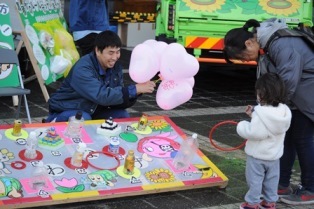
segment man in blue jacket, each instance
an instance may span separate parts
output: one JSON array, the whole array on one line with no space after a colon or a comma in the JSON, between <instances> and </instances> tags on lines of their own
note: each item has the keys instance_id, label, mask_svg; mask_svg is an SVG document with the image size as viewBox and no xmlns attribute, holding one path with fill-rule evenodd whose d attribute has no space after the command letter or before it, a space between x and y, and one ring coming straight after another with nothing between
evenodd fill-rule
<instances>
[{"instance_id":1,"label":"man in blue jacket","mask_svg":"<svg viewBox=\"0 0 314 209\"><path fill-rule=\"evenodd\" d=\"M80 58L72 68L60 87L49 99L49 115L45 122L57 121L55 122L68 121L69 117L74 116L77 111L82 111L84 120L114 118L124 118L129 117L129 113L125 109L133 105L136 101L138 95L145 93L152 93L157 85L152 80L144 83L132 85L124 87L123 82L123 74L121 65L117 61L120 56L121 41L118 35L111 31L107 30L97 35L95 42L95 49L87 55Z\"/></svg>"},{"instance_id":2,"label":"man in blue jacket","mask_svg":"<svg viewBox=\"0 0 314 209\"><path fill-rule=\"evenodd\" d=\"M81 56L90 53L94 48L94 41L98 33L109 29L110 24L109 23L109 19L107 1L105 0L94 0L90 1L84 0L70 0L69 13L69 23L70 31L72 32L75 43L79 48Z\"/></svg>"}]
</instances>

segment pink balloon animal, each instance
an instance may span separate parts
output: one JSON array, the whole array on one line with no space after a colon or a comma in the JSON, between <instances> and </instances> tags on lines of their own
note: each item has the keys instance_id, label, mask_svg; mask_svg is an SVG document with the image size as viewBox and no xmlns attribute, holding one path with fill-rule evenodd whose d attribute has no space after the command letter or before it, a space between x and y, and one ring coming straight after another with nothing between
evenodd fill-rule
<instances>
[{"instance_id":1,"label":"pink balloon animal","mask_svg":"<svg viewBox=\"0 0 314 209\"><path fill-rule=\"evenodd\" d=\"M195 57L187 53L184 47L177 43L172 43L168 45L164 42L157 41L150 39L135 47L132 52L129 70L129 74L132 80L138 83L143 83L150 80L159 72L162 79L157 91L156 97L156 101L159 107L165 110L170 110L190 100L192 96L195 82L194 77L197 73L199 69L199 62Z\"/></svg>"}]
</instances>

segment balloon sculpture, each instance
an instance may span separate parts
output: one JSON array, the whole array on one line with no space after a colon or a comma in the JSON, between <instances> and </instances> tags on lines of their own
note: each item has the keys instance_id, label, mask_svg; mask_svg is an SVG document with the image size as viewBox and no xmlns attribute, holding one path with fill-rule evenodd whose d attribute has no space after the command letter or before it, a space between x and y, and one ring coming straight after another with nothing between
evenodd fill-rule
<instances>
[{"instance_id":1,"label":"balloon sculpture","mask_svg":"<svg viewBox=\"0 0 314 209\"><path fill-rule=\"evenodd\" d=\"M194 78L199 69L199 63L195 57L187 53L184 47L177 43L166 44L166 43L150 39L136 46L132 51L129 69L129 74L132 80L139 84L150 80L159 72L162 80L157 90L156 100L159 107L165 110L170 110L190 100L193 94Z\"/></svg>"}]
</instances>

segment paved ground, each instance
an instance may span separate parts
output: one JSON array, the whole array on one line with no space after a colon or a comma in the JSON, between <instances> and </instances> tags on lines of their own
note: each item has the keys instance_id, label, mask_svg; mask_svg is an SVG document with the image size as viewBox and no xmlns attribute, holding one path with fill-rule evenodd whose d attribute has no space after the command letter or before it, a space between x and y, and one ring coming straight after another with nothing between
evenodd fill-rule
<instances>
[{"instance_id":1,"label":"paved ground","mask_svg":"<svg viewBox=\"0 0 314 209\"><path fill-rule=\"evenodd\" d=\"M243 200L244 195L247 189L244 173L245 165L245 156L243 150L228 152L220 151L212 147L208 137L209 132L214 125L222 121L229 120L239 121L247 118L243 112L246 104L254 104L255 100L254 92L252 91L254 84L254 73L244 70L242 76L232 71L225 76L216 71L211 73L202 70L197 74L193 97L190 101L171 111L162 111L157 105L155 99L155 95L144 95L133 107L129 109L131 116L138 117L144 112L149 115L168 115L187 135L195 132L199 134L200 148L212 162L214 162L218 167L229 179L229 183L226 189L220 189L216 187L164 193L96 201L80 203L75 203L45 207L39 208L60 208L79 209L83 208L94 209L154 209L158 208L173 209L236 209ZM48 113L47 104L44 100L37 81L33 81L25 85L32 90L32 94L28 97L31 115L34 122L40 122ZM236 146L243 142L236 134L234 126L225 126L220 128L214 133L213 138L217 140L217 144L226 148L230 146ZM8 97L3 97L0 101L0 124L12 124L15 109L12 105L12 100ZM290 206L282 203L278 203L278 209L313 209L314 205L300 206ZM299 183L299 173L297 165L293 181L294 185ZM56 83L47 87L50 93L54 92L59 84ZM24 110L21 115L24 122L27 122ZM126 83L131 82L126 72Z\"/></svg>"}]
</instances>

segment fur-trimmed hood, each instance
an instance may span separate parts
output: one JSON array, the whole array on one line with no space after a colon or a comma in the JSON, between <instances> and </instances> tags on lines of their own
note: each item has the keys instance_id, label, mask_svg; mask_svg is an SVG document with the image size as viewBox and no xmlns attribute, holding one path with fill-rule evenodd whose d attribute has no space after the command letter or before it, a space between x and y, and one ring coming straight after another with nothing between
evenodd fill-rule
<instances>
[{"instance_id":1,"label":"fur-trimmed hood","mask_svg":"<svg viewBox=\"0 0 314 209\"><path fill-rule=\"evenodd\" d=\"M265 21L260 24L260 27L257 27L257 40L260 45L261 48L264 48L271 35L275 32L280 29L288 28L287 23L286 25L285 19L272 18Z\"/></svg>"}]
</instances>

